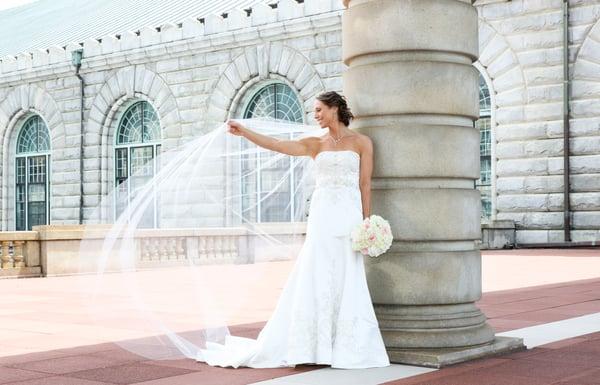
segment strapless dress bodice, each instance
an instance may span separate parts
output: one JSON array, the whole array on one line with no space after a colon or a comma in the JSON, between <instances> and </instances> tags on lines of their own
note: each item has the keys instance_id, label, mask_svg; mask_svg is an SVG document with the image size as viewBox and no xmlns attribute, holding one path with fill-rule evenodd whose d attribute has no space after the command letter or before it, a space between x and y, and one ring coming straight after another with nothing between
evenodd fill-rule
<instances>
[{"instance_id":1,"label":"strapless dress bodice","mask_svg":"<svg viewBox=\"0 0 600 385\"><path fill-rule=\"evenodd\" d=\"M334 236L348 236L353 228L362 221L362 210L361 193L359 187L360 156L355 151L345 150L343 151L323 151L316 156L315 188L313 192L310 204L308 221L311 223L316 222L315 226Z\"/></svg>"},{"instance_id":2,"label":"strapless dress bodice","mask_svg":"<svg viewBox=\"0 0 600 385\"><path fill-rule=\"evenodd\" d=\"M316 188L346 188L358 190L359 186L360 156L355 151L347 150L341 151L322 151L315 157L316 167Z\"/></svg>"}]
</instances>

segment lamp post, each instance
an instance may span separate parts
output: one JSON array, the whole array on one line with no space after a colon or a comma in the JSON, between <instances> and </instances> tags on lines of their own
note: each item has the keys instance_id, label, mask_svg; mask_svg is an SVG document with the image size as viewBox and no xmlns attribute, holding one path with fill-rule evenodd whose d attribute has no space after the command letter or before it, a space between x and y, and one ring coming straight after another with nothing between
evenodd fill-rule
<instances>
[{"instance_id":1,"label":"lamp post","mask_svg":"<svg viewBox=\"0 0 600 385\"><path fill-rule=\"evenodd\" d=\"M76 75L80 82L80 188L79 211L79 224L83 224L84 190L84 134L84 91L85 83L83 78L80 73L83 56L83 49L72 50L72 55L71 60L76 69Z\"/></svg>"}]
</instances>

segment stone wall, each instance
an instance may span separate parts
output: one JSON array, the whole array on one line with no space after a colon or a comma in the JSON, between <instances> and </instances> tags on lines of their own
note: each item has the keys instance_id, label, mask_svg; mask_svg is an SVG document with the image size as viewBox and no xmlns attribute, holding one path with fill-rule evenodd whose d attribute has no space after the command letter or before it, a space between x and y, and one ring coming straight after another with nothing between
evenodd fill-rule
<instances>
[{"instance_id":1,"label":"stone wall","mask_svg":"<svg viewBox=\"0 0 600 385\"><path fill-rule=\"evenodd\" d=\"M229 12L226 18L215 15L198 15L176 23L132 31L0 59L0 158L2 162L0 182L0 216L3 230L14 228L14 145L16 133L28 113L39 113L47 123L52 136L51 181L51 224L77 224L79 208L79 84L70 61L71 51L84 48L84 59L81 71L86 81L85 94L84 217L87 224L106 219L93 218L92 209L113 186L113 135L120 116L131 100L147 100L155 107L161 119L163 148L167 149L202 134L238 113L254 87L264 81L278 79L292 86L304 104L308 123L311 119L313 97L322 90L341 90L344 66L341 61L341 24L342 2L337 0L281 0L276 9L263 5L256 5L250 14L237 10ZM562 0L477 0L479 19L480 60L476 64L489 83L493 103L492 124L493 219L515 221L517 243L562 241L563 162L562 157ZM573 80L571 95L571 196L573 240L600 239L600 56L600 3L589 0L571 0L570 5L570 68Z\"/></svg>"},{"instance_id":2,"label":"stone wall","mask_svg":"<svg viewBox=\"0 0 600 385\"><path fill-rule=\"evenodd\" d=\"M512 2L498 1L478 6L480 21L480 68L489 79L495 107L493 132L495 165L494 202L495 219L515 221L516 227L516 243L558 242L563 240L563 198L562 47L562 0L521 0ZM599 28L600 5L597 1L570 1L569 56L570 72L573 80L571 90L571 116L570 163L572 241L598 240L600 236L600 111Z\"/></svg>"},{"instance_id":3,"label":"stone wall","mask_svg":"<svg viewBox=\"0 0 600 385\"><path fill-rule=\"evenodd\" d=\"M341 91L341 1L312 0L299 3L293 0L282 0L275 9L267 5L256 5L249 16L246 11L233 10L225 17L218 15L204 15L157 27L144 27L137 31L125 31L118 35L104 37L0 59L0 137L2 141L2 229L14 229L14 138L26 113L39 113L48 124L52 138L50 224L78 224L80 171L79 162L79 82L70 61L72 50L83 49L84 58L81 69L85 82L84 218L86 223L105 221L111 213L104 213L102 218L97 218L93 211L100 198L112 190L114 184L113 155L113 136L121 114L132 100L145 100L151 103L159 114L162 130L162 147L164 151L215 128L229 117L236 117L235 112L248 97L245 91L251 86L274 78L289 84L297 93L305 107L307 121L311 121L314 96L326 89Z\"/></svg>"}]
</instances>

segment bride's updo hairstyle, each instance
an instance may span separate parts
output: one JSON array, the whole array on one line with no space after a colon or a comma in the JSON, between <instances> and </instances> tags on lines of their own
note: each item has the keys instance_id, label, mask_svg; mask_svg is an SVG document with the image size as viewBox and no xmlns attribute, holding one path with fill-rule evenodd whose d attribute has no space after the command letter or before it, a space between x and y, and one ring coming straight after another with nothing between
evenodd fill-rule
<instances>
[{"instance_id":1,"label":"bride's updo hairstyle","mask_svg":"<svg viewBox=\"0 0 600 385\"><path fill-rule=\"evenodd\" d=\"M329 107L338 107L338 120L342 122L344 125L349 126L350 122L354 117L352 113L347 104L345 97L338 93L334 91L328 91L321 94L317 96L317 99Z\"/></svg>"}]
</instances>

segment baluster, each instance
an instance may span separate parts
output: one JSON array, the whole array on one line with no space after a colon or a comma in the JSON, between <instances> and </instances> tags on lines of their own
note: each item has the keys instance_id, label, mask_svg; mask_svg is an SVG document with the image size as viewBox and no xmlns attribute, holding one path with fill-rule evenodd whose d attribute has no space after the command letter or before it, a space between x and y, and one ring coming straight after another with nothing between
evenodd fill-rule
<instances>
[{"instance_id":1,"label":"baluster","mask_svg":"<svg viewBox=\"0 0 600 385\"><path fill-rule=\"evenodd\" d=\"M160 239L156 238L154 239L153 240L153 248L152 259L155 260L160 260Z\"/></svg>"},{"instance_id":2,"label":"baluster","mask_svg":"<svg viewBox=\"0 0 600 385\"><path fill-rule=\"evenodd\" d=\"M173 238L169 237L170 238L164 238L164 242L163 257L166 260L171 260L173 256L173 249L172 244Z\"/></svg>"},{"instance_id":3,"label":"baluster","mask_svg":"<svg viewBox=\"0 0 600 385\"><path fill-rule=\"evenodd\" d=\"M152 239L148 238L146 238L146 260L150 261L152 260L153 252L153 246Z\"/></svg>"},{"instance_id":4,"label":"baluster","mask_svg":"<svg viewBox=\"0 0 600 385\"><path fill-rule=\"evenodd\" d=\"M215 256L215 242L214 237L207 237L207 258L214 258Z\"/></svg>"},{"instance_id":5,"label":"baluster","mask_svg":"<svg viewBox=\"0 0 600 385\"><path fill-rule=\"evenodd\" d=\"M238 257L238 252L237 248L238 242L237 243L238 238L235 236L233 236L229 238L230 242L231 256L233 259L237 259Z\"/></svg>"},{"instance_id":6,"label":"baluster","mask_svg":"<svg viewBox=\"0 0 600 385\"><path fill-rule=\"evenodd\" d=\"M235 245L235 238L234 236L230 236L228 239L229 247L229 252L231 260L236 258Z\"/></svg>"},{"instance_id":7,"label":"baluster","mask_svg":"<svg viewBox=\"0 0 600 385\"><path fill-rule=\"evenodd\" d=\"M23 247L24 241L14 241L13 244L13 253L14 267L16 268L20 268L25 267L24 257L23 252Z\"/></svg>"},{"instance_id":8,"label":"baluster","mask_svg":"<svg viewBox=\"0 0 600 385\"><path fill-rule=\"evenodd\" d=\"M231 253L229 241L229 236L225 236L222 240L223 244L223 258L228 259L231 257Z\"/></svg>"},{"instance_id":9,"label":"baluster","mask_svg":"<svg viewBox=\"0 0 600 385\"><path fill-rule=\"evenodd\" d=\"M146 259L146 243L144 238L139 238L140 255L140 260L143 261Z\"/></svg>"},{"instance_id":10,"label":"baluster","mask_svg":"<svg viewBox=\"0 0 600 385\"><path fill-rule=\"evenodd\" d=\"M232 255L231 254L229 251L229 237L225 236L221 238L221 249L223 256L224 259L230 259L228 258Z\"/></svg>"},{"instance_id":11,"label":"baluster","mask_svg":"<svg viewBox=\"0 0 600 385\"><path fill-rule=\"evenodd\" d=\"M160 239L161 251L161 260L168 260L169 258L169 239L167 238L162 238Z\"/></svg>"},{"instance_id":12,"label":"baluster","mask_svg":"<svg viewBox=\"0 0 600 385\"><path fill-rule=\"evenodd\" d=\"M170 261L171 259L176 260L177 258L177 238L174 237L169 239L169 257Z\"/></svg>"},{"instance_id":13,"label":"baluster","mask_svg":"<svg viewBox=\"0 0 600 385\"><path fill-rule=\"evenodd\" d=\"M182 237L178 238L177 239L177 255L178 259L187 259L186 246L186 239Z\"/></svg>"},{"instance_id":14,"label":"baluster","mask_svg":"<svg viewBox=\"0 0 600 385\"><path fill-rule=\"evenodd\" d=\"M222 243L223 238L219 236L215 238L215 258L219 260L222 260L224 255L223 252L223 241Z\"/></svg>"},{"instance_id":15,"label":"baluster","mask_svg":"<svg viewBox=\"0 0 600 385\"><path fill-rule=\"evenodd\" d=\"M11 241L2 241L2 251L1 262L2 260L1 266L3 269L8 268L12 268L13 266L13 261L10 255L9 250L10 245Z\"/></svg>"},{"instance_id":16,"label":"baluster","mask_svg":"<svg viewBox=\"0 0 600 385\"><path fill-rule=\"evenodd\" d=\"M207 257L207 242L206 237L200 237L199 240L199 258L202 259L206 259Z\"/></svg>"},{"instance_id":17,"label":"baluster","mask_svg":"<svg viewBox=\"0 0 600 385\"><path fill-rule=\"evenodd\" d=\"M224 259L228 259L230 256L228 237L229 236L225 236L223 237L222 238L222 251L223 257Z\"/></svg>"},{"instance_id":18,"label":"baluster","mask_svg":"<svg viewBox=\"0 0 600 385\"><path fill-rule=\"evenodd\" d=\"M141 256L142 254L142 260L146 261L151 259L151 247L150 240L147 238L142 238L142 243L141 241L142 247L142 251Z\"/></svg>"}]
</instances>

